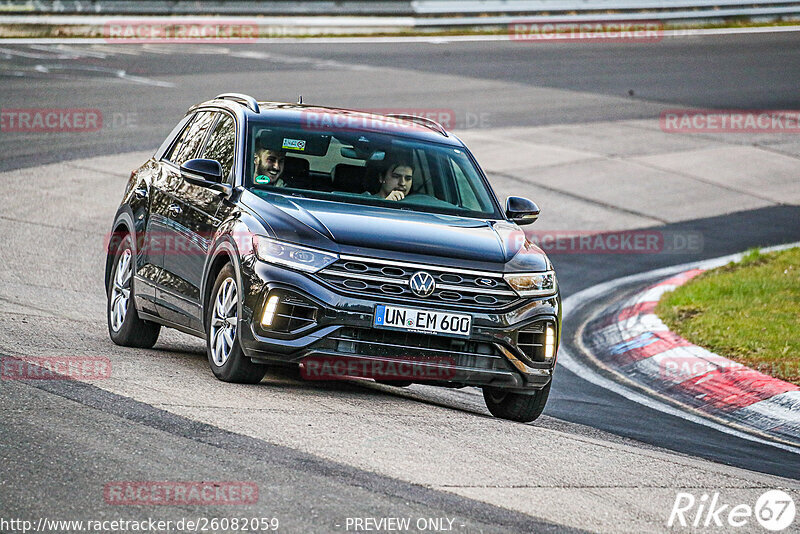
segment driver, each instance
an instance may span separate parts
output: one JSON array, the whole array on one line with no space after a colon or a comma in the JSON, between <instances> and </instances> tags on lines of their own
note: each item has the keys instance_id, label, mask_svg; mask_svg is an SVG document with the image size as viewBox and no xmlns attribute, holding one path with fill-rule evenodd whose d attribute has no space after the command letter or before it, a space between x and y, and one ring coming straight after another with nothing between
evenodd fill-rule
<instances>
[{"instance_id":1,"label":"driver","mask_svg":"<svg viewBox=\"0 0 800 534\"><path fill-rule=\"evenodd\" d=\"M391 163L380 177L380 189L377 194L387 200L397 201L402 200L411 192L414 170L413 166L408 162L404 160L399 160Z\"/></svg>"},{"instance_id":2,"label":"driver","mask_svg":"<svg viewBox=\"0 0 800 534\"><path fill-rule=\"evenodd\" d=\"M255 184L270 185L278 187L283 187L286 185L282 177L284 169L285 157L285 153L281 151L267 149L259 147L256 150L254 159L255 167L255 176L254 180Z\"/></svg>"}]
</instances>

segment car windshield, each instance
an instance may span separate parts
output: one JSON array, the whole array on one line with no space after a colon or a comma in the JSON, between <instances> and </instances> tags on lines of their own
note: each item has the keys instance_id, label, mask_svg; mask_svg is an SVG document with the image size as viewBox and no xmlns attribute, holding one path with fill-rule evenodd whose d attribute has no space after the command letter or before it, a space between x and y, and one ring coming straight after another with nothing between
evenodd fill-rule
<instances>
[{"instance_id":1,"label":"car windshield","mask_svg":"<svg viewBox=\"0 0 800 534\"><path fill-rule=\"evenodd\" d=\"M501 218L495 201L480 173L463 149L396 136L366 131L318 131L308 128L251 123L248 134L248 168L245 180L246 187L256 193L267 191L354 204L360 204L479 218Z\"/></svg>"}]
</instances>

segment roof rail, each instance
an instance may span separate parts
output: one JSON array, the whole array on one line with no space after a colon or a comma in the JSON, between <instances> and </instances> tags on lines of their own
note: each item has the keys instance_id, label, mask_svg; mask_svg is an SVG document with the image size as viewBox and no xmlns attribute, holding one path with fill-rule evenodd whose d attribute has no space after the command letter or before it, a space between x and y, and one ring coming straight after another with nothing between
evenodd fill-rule
<instances>
[{"instance_id":1,"label":"roof rail","mask_svg":"<svg viewBox=\"0 0 800 534\"><path fill-rule=\"evenodd\" d=\"M428 118L409 114L387 114L384 116L401 119L416 123L438 132L444 136L449 137L444 127L438 122Z\"/></svg>"},{"instance_id":2,"label":"roof rail","mask_svg":"<svg viewBox=\"0 0 800 534\"><path fill-rule=\"evenodd\" d=\"M245 105L251 110L256 113L260 113L260 109L258 103L255 98L251 97L251 96L239 93L224 93L219 95L214 99L230 100L238 102Z\"/></svg>"}]
</instances>

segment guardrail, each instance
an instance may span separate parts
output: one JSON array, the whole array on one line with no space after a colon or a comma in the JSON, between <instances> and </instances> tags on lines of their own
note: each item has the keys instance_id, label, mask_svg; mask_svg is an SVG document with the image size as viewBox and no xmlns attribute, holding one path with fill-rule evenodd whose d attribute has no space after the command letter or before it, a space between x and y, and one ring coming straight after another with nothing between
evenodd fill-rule
<instances>
[{"instance_id":1,"label":"guardrail","mask_svg":"<svg viewBox=\"0 0 800 534\"><path fill-rule=\"evenodd\" d=\"M411 16L415 14L412 0L378 0L374 1L356 0L331 1L327 0L183 0L0 0L0 12L7 14L20 14L129 15L188 15L192 14L211 15L355 15L359 16L380 15Z\"/></svg>"},{"instance_id":2,"label":"guardrail","mask_svg":"<svg viewBox=\"0 0 800 534\"><path fill-rule=\"evenodd\" d=\"M497 20L505 16L531 16L583 19L603 20L645 18L662 20L695 18L749 16L776 16L800 13L800 1L762 0L373 0L260 0L0 0L0 13L7 15L57 14L64 15L207 15L244 16L288 16L309 15L386 16L413 17L423 20L429 18L448 17L450 22L469 20L468 24L498 24ZM440 26L449 21L439 21Z\"/></svg>"},{"instance_id":3,"label":"guardrail","mask_svg":"<svg viewBox=\"0 0 800 534\"><path fill-rule=\"evenodd\" d=\"M644 10L662 12L690 9L706 9L766 7L799 6L800 2L775 0L593 0L469 0L465 1L451 0L420 0L412 2L415 15L439 15L492 13L496 14L503 13L567 13L586 14L592 12L600 13L614 11L635 12Z\"/></svg>"},{"instance_id":4,"label":"guardrail","mask_svg":"<svg viewBox=\"0 0 800 534\"><path fill-rule=\"evenodd\" d=\"M416 33L423 34L457 31L485 31L496 33L507 31L521 22L534 23L627 22L645 21L676 27L697 23L723 22L732 19L757 20L800 20L800 1L762 0L416 0L343 0L337 1L313 0L0 0L0 39L53 38L108 38L112 24L127 21L132 25L122 33L139 32L151 24L153 32L174 33L176 24L213 28L225 18L232 24L244 24L251 37L272 38Z\"/></svg>"}]
</instances>

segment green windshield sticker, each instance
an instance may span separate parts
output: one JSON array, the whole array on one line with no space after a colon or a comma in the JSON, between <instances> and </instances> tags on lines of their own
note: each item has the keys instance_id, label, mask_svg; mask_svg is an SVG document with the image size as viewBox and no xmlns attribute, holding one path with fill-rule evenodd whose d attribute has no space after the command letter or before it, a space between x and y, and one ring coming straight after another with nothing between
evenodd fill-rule
<instances>
[{"instance_id":1,"label":"green windshield sticker","mask_svg":"<svg viewBox=\"0 0 800 534\"><path fill-rule=\"evenodd\" d=\"M289 149L293 150L304 151L306 146L306 140L300 140L294 139L284 138L282 144L282 149Z\"/></svg>"},{"instance_id":2,"label":"green windshield sticker","mask_svg":"<svg viewBox=\"0 0 800 534\"><path fill-rule=\"evenodd\" d=\"M255 183L260 184L268 184L271 182L271 178L269 176L265 175L256 175L254 179Z\"/></svg>"}]
</instances>

